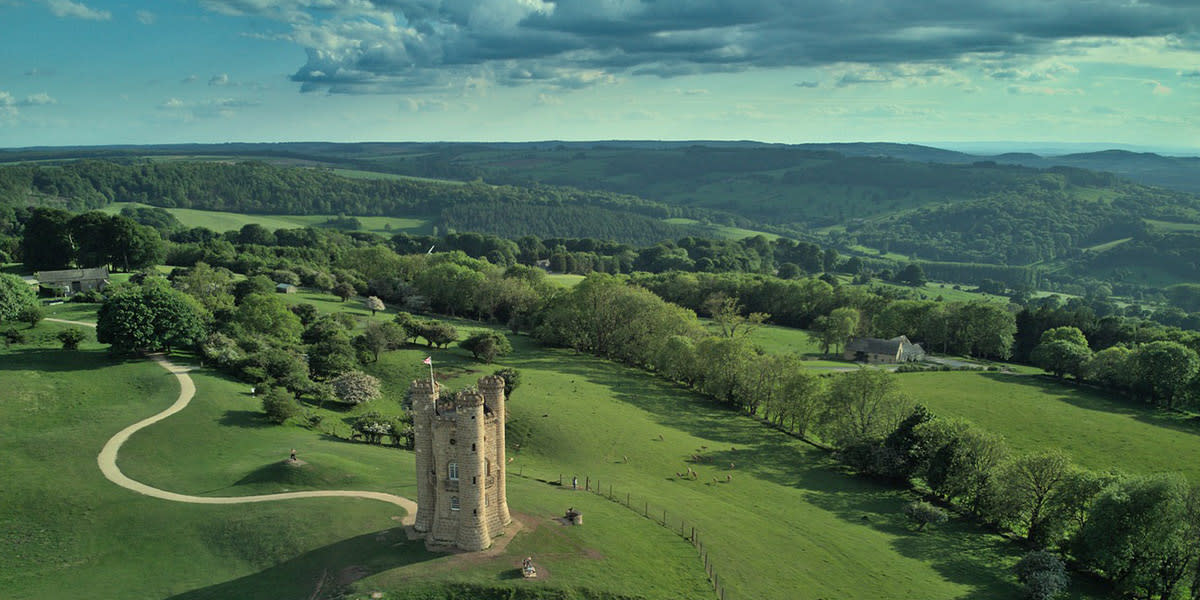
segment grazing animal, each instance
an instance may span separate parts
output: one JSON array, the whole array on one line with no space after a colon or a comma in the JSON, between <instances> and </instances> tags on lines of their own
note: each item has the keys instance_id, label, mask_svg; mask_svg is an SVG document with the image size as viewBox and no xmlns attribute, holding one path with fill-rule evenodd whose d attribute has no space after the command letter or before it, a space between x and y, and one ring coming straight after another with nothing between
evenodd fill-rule
<instances>
[{"instance_id":1,"label":"grazing animal","mask_svg":"<svg viewBox=\"0 0 1200 600\"><path fill-rule=\"evenodd\" d=\"M732 476L729 474L727 474L726 477L726 481L727 483L732 481Z\"/></svg>"},{"instance_id":2,"label":"grazing animal","mask_svg":"<svg viewBox=\"0 0 1200 600\"><path fill-rule=\"evenodd\" d=\"M735 469L735 463L730 461L729 468L731 470Z\"/></svg>"}]
</instances>

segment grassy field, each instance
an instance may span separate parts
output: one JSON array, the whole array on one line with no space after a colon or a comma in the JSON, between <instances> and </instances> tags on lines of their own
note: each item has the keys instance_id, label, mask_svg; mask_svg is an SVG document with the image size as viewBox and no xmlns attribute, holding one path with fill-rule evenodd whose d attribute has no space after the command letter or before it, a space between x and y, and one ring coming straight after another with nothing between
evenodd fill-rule
<instances>
[{"instance_id":1,"label":"grassy field","mask_svg":"<svg viewBox=\"0 0 1200 600\"><path fill-rule=\"evenodd\" d=\"M263 215L176 208L167 208L166 210L187 227L203 227L221 232L239 229L247 224L258 224L268 229L287 229L320 225L335 215ZM385 235L403 232L413 234L428 234L432 232L432 223L426 219L370 216L356 217L362 225L361 230ZM136 206L136 203L113 203L100 210L113 214L118 213L124 206Z\"/></svg>"},{"instance_id":2,"label":"grassy field","mask_svg":"<svg viewBox=\"0 0 1200 600\"><path fill-rule=\"evenodd\" d=\"M1147 219L1142 219L1155 230L1170 232L1191 232L1200 231L1200 224L1194 223L1189 223L1166 221Z\"/></svg>"},{"instance_id":3,"label":"grassy field","mask_svg":"<svg viewBox=\"0 0 1200 600\"><path fill-rule=\"evenodd\" d=\"M464 185L463 181L412 176L378 172L339 168L334 168L332 172L341 176L354 179L371 179L420 181L456 185Z\"/></svg>"},{"instance_id":4,"label":"grassy field","mask_svg":"<svg viewBox=\"0 0 1200 600\"><path fill-rule=\"evenodd\" d=\"M1086 388L1062 384L1048 378L987 373L907 373L900 377L902 388L915 400L939 415L963 417L988 430L1004 435L1013 449L1019 452L1030 452L1052 447L1062 448L1079 464L1096 470L1118 469L1133 473L1180 472L1193 481L1200 481L1200 426L1186 417L1152 409L1125 399Z\"/></svg>"},{"instance_id":5,"label":"grassy field","mask_svg":"<svg viewBox=\"0 0 1200 600\"><path fill-rule=\"evenodd\" d=\"M522 556L535 555L547 576L533 586L638 593L650 598L705 597L712 593L694 549L678 536L610 502L585 494L566 498L560 488L520 478L510 480L509 497L527 526L503 552L486 558L428 553L420 542L407 540L397 525L398 509L384 503L346 499L322 499L223 507L179 504L137 496L102 479L94 455L108 437L129 423L167 407L178 393L176 380L150 361L113 361L96 343L86 343L79 352L63 352L48 342L63 325L44 323L30 333L30 344L0 351L0 384L7 390L0 403L0 447L6 462L5 486L0 489L0 580L6 599L87 597L118 598L329 598L354 579L363 590L385 589L387 598L408 597L414 582L434 594L448 582L514 589L529 585L514 577ZM120 465L131 477L174 491L220 496L302 489L374 489L412 495L412 453L344 442L293 426L269 426L259 418L258 405L244 385L204 371L193 373L198 392L189 409L134 436L120 452ZM562 528L550 519L568 505L575 505L604 527ZM299 470L279 467L291 447L309 464ZM620 553L596 550L620 547Z\"/></svg>"},{"instance_id":6,"label":"grassy field","mask_svg":"<svg viewBox=\"0 0 1200 600\"><path fill-rule=\"evenodd\" d=\"M708 225L707 227L714 237L722 239L742 239L761 235L767 239L773 241L783 236L776 234L752 230L730 226L718 225ZM698 225L702 223L698 220L687 218L677 217L663 219L664 223L675 224Z\"/></svg>"},{"instance_id":7,"label":"grassy field","mask_svg":"<svg viewBox=\"0 0 1200 600\"><path fill-rule=\"evenodd\" d=\"M550 575L542 585L637 593L648 598L711 598L694 551L682 539L630 510L598 497L526 479L598 481L618 498L627 493L636 509L695 526L731 598L1012 598L1018 590L1008 571L1020 552L1015 546L970 524L957 521L918 535L898 513L909 494L846 475L825 453L643 373L566 350L542 348L524 335L511 338L517 351L497 365L479 365L460 349L433 350L417 347L386 353L367 369L381 378L388 394L373 407L391 413L411 379L425 376L421 359L432 354L443 384L454 390L501 366L519 368L524 380L509 404L510 506L533 524L497 556L466 560L428 553L394 529L395 508L359 500L304 502L221 509L172 504L140 498L109 484L96 472L94 454L107 436L128 422L161 409L174 398L173 380L145 361L114 364L89 345L78 366L58 360L61 351L44 348L14 350L0 357L0 385L16 388L23 403L2 403L5 453L21 452L17 478L0 495L17 520L33 519L46 532L41 557L56 552L53 540L68 534L80 541L55 572L44 574L25 562L8 568L17 597L58 597L92 579L109 584L109 596L137 598L308 597L321 575L353 570L359 593L381 590L386 598L420 597L420 591L453 583L522 586L511 578L522 556L532 554ZM334 487L412 493L412 458L409 452L343 442L306 429L263 425L246 385L203 371L193 374L199 392L188 410L136 435L121 452L120 464L131 476L166 489L200 494L229 495ZM66 411L83 411L61 428L51 427L54 453L33 442L63 415L42 408L60 396L77 398ZM287 299L372 318L360 304L314 294L298 294ZM588 515L585 527L563 529L547 519L572 505ZM81 507L63 511L45 501L59 485L67 487ZM291 447L312 467L301 474L277 468ZM755 333L785 348L796 331L765 327ZM349 412L309 407L327 425L353 417ZM120 565L99 561L92 552L118 549ZM116 535L122 518L140 530L129 536ZM56 463L70 464L71 482L60 482ZM5 537L7 547L18 547L33 533ZM104 385L85 392L99 369L105 369ZM690 465L701 475L696 481L676 476ZM461 335L480 324L458 321ZM82 514L92 520L80 526L70 517Z\"/></svg>"}]
</instances>

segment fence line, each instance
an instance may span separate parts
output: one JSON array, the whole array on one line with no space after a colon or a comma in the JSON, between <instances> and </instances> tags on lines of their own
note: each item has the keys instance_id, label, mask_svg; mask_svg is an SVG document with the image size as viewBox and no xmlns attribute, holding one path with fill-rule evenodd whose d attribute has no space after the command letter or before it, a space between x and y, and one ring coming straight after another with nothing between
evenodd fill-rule
<instances>
[{"instance_id":1,"label":"fence line","mask_svg":"<svg viewBox=\"0 0 1200 600\"><path fill-rule=\"evenodd\" d=\"M719 573L701 532L694 523L681 516L678 517L679 526L677 531L668 509L652 506L648 499L635 498L630 491L623 492L614 489L611 483L607 484L607 491L599 479L593 480L589 475L583 478L573 477L564 484L563 474L559 474L557 480L550 478L544 479L530 475L523 475L523 468L517 473L509 473L516 476L562 487L569 485L574 489L595 494L650 520L691 543L719 600L729 600L728 588ZM731 595L736 598L736 594Z\"/></svg>"}]
</instances>

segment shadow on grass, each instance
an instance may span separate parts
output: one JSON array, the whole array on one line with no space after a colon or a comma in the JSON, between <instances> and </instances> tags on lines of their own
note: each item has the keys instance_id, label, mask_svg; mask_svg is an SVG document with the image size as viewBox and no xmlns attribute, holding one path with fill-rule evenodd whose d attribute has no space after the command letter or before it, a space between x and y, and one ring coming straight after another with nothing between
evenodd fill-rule
<instances>
[{"instance_id":1,"label":"shadow on grass","mask_svg":"<svg viewBox=\"0 0 1200 600\"><path fill-rule=\"evenodd\" d=\"M804 500L855 526L869 527L891 536L893 549L901 555L927 563L947 580L973 588L967 598L1017 598L1020 593L1007 568L1022 554L1020 549L1003 538L969 522L959 520L935 530L917 533L909 528L899 510L912 496L900 488L854 476L825 454L761 422L681 388L600 359L580 355L567 362L544 356L512 362L515 367L544 368L566 373L606 388L612 398L644 410L663 427L678 430L710 442L691 456L680 456L680 461L696 461L716 469L719 480L728 472L735 480L747 474L764 481L805 491Z\"/></svg>"},{"instance_id":2,"label":"shadow on grass","mask_svg":"<svg viewBox=\"0 0 1200 600\"><path fill-rule=\"evenodd\" d=\"M32 370L44 372L63 372L93 370L101 369L133 362L142 362L148 359L137 357L112 356L104 350L82 350L68 351L56 348L35 347L31 348L15 345L6 351L0 363L0 371L9 370Z\"/></svg>"},{"instance_id":3,"label":"shadow on grass","mask_svg":"<svg viewBox=\"0 0 1200 600\"><path fill-rule=\"evenodd\" d=\"M219 424L223 426L237 427L248 429L262 429L275 426L267 420L261 411L245 410L226 410L219 420Z\"/></svg>"},{"instance_id":4,"label":"shadow on grass","mask_svg":"<svg viewBox=\"0 0 1200 600\"><path fill-rule=\"evenodd\" d=\"M166 600L222 600L229 599L324 598L341 597L350 583L387 570L430 560L442 556L426 551L421 540L407 541L403 529L396 529L362 535L304 553L287 561L254 574L172 596Z\"/></svg>"},{"instance_id":5,"label":"shadow on grass","mask_svg":"<svg viewBox=\"0 0 1200 600\"><path fill-rule=\"evenodd\" d=\"M1157 408L1149 404L1112 392L1056 380L1046 376L1022 377L993 373L983 373L983 377L1010 385L1021 385L1033 388L1048 396L1055 396L1062 401L1078 408L1130 417L1140 422L1185 433L1200 435L1200 417Z\"/></svg>"}]
</instances>

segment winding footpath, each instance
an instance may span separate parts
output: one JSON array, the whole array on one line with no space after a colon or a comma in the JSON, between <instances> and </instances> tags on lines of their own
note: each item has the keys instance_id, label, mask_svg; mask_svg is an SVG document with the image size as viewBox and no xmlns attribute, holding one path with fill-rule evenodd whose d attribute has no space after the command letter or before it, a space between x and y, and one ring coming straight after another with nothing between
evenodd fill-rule
<instances>
[{"instance_id":1,"label":"winding footpath","mask_svg":"<svg viewBox=\"0 0 1200 600\"><path fill-rule=\"evenodd\" d=\"M390 503L404 509L407 513L400 522L404 525L412 525L415 521L417 506L415 502L405 497L380 492L340 490L307 491L232 497L211 497L180 494L153 487L130 478L123 473L117 464L118 453L122 445L136 432L176 414L186 408L196 393L195 385L189 375L190 367L177 365L162 355L153 355L153 360L177 378L181 388L177 400L169 407L161 412L128 426L109 439L97 457L99 468L106 478L117 485L143 495L170 501L199 504L237 504L308 498L347 497L370 499ZM44 320L94 328L96 324L60 319L48 318Z\"/></svg>"}]
</instances>

